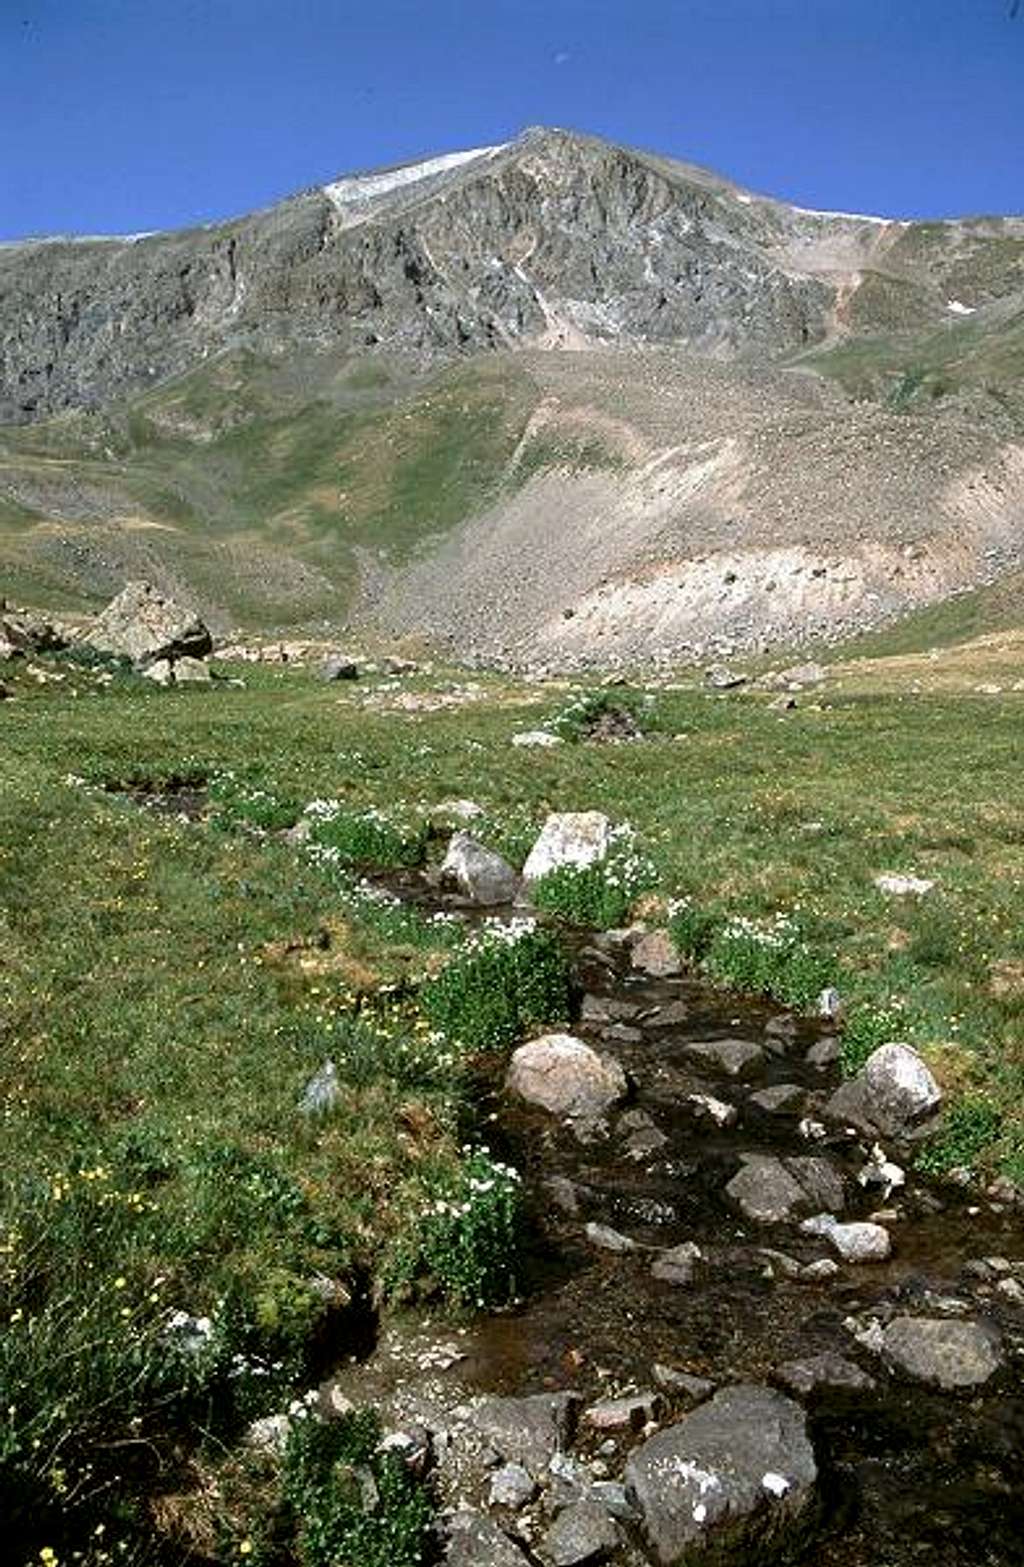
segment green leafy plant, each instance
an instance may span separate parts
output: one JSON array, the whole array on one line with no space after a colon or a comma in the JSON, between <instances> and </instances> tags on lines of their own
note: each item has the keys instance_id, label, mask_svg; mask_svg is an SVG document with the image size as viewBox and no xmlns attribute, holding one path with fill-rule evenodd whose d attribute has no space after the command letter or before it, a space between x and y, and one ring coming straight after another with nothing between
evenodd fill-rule
<instances>
[{"instance_id":1,"label":"green leafy plant","mask_svg":"<svg viewBox=\"0 0 1024 1567\"><path fill-rule=\"evenodd\" d=\"M282 1492L285 1526L292 1535L301 1567L422 1567L427 1557L434 1511L428 1492L410 1473L399 1455L380 1450L381 1430L375 1413L360 1409L337 1420L324 1421L311 1414L292 1419L284 1455Z\"/></svg>"},{"instance_id":2,"label":"green leafy plant","mask_svg":"<svg viewBox=\"0 0 1024 1567\"><path fill-rule=\"evenodd\" d=\"M996 1107L986 1100L975 1097L966 1097L951 1106L945 1114L941 1131L921 1149L916 1162L919 1169L931 1174L944 1174L961 1167L972 1168L982 1154L994 1144L1002 1129L1003 1117Z\"/></svg>"},{"instance_id":3,"label":"green leafy plant","mask_svg":"<svg viewBox=\"0 0 1024 1567\"><path fill-rule=\"evenodd\" d=\"M721 917L701 907L688 898L674 898L668 905L668 931L679 954L693 963L699 963L705 956L722 922Z\"/></svg>"},{"instance_id":4,"label":"green leafy plant","mask_svg":"<svg viewBox=\"0 0 1024 1567\"><path fill-rule=\"evenodd\" d=\"M832 980L835 973L835 959L816 950L795 918L781 913L768 920L760 920L738 915L730 917L713 936L707 948L704 966L711 977L740 991L771 996L787 1005L807 1008Z\"/></svg>"},{"instance_id":5,"label":"green leafy plant","mask_svg":"<svg viewBox=\"0 0 1024 1567\"><path fill-rule=\"evenodd\" d=\"M346 808L339 801L319 799L310 803L303 814L311 824L311 842L321 848L321 861L358 867L401 868L419 865L425 858L429 827L425 820L404 820L374 808L359 811Z\"/></svg>"},{"instance_id":6,"label":"green leafy plant","mask_svg":"<svg viewBox=\"0 0 1024 1567\"><path fill-rule=\"evenodd\" d=\"M860 1003L851 1007L843 1025L840 1060L844 1075L854 1076L864 1065L874 1051L884 1044L905 1038L908 1032L908 1019L905 1007L901 1003L893 1001L885 1004Z\"/></svg>"},{"instance_id":7,"label":"green leafy plant","mask_svg":"<svg viewBox=\"0 0 1024 1567\"><path fill-rule=\"evenodd\" d=\"M262 833L281 831L294 825L299 815L298 803L292 799L278 795L266 788L256 778L228 771L218 774L209 784L209 798L212 806L211 825L225 831L244 829Z\"/></svg>"},{"instance_id":8,"label":"green leafy plant","mask_svg":"<svg viewBox=\"0 0 1024 1567\"><path fill-rule=\"evenodd\" d=\"M596 735L614 739L619 732L625 739L642 732L649 724L653 701L652 697L625 687L604 687L577 692L545 726L564 740L579 741Z\"/></svg>"},{"instance_id":9,"label":"green leafy plant","mask_svg":"<svg viewBox=\"0 0 1024 1567\"><path fill-rule=\"evenodd\" d=\"M420 997L422 1010L432 1027L459 1049L474 1051L509 1047L530 1028L567 1018L570 1008L570 970L565 956L553 933L539 929L532 920L518 919L507 924L489 921L456 952L439 974L424 985Z\"/></svg>"},{"instance_id":10,"label":"green leafy plant","mask_svg":"<svg viewBox=\"0 0 1024 1567\"><path fill-rule=\"evenodd\" d=\"M464 1150L465 1157L454 1174L446 1169L424 1186L421 1206L394 1250L389 1271L390 1289L400 1292L425 1279L455 1305L483 1308L507 1303L516 1293L516 1264L520 1249L522 1200L521 1180L515 1169L494 1159L486 1149Z\"/></svg>"}]
</instances>

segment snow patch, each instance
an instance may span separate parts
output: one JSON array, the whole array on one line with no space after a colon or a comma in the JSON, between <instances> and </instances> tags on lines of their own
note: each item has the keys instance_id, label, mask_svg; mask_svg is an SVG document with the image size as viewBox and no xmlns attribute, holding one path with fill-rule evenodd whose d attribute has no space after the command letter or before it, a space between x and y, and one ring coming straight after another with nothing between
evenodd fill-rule
<instances>
[{"instance_id":1,"label":"snow patch","mask_svg":"<svg viewBox=\"0 0 1024 1567\"><path fill-rule=\"evenodd\" d=\"M324 193L339 211L344 211L354 204L365 202L471 162L494 157L509 144L505 143L493 146L473 149L449 154L383 172L345 177L322 187Z\"/></svg>"}]
</instances>

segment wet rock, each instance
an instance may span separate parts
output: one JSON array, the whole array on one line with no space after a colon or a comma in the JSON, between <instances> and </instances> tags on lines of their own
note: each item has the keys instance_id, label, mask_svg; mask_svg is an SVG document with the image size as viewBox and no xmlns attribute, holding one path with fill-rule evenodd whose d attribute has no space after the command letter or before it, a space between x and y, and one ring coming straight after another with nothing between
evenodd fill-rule
<instances>
[{"instance_id":1,"label":"wet rock","mask_svg":"<svg viewBox=\"0 0 1024 1567\"><path fill-rule=\"evenodd\" d=\"M489 1505L503 1507L516 1511L529 1504L537 1494L537 1485L530 1473L520 1464L511 1463L501 1466L491 1477L488 1496Z\"/></svg>"},{"instance_id":2,"label":"wet rock","mask_svg":"<svg viewBox=\"0 0 1024 1567\"><path fill-rule=\"evenodd\" d=\"M490 1517L465 1508L445 1520L443 1531L445 1542L443 1561L446 1567L527 1567L528 1559Z\"/></svg>"},{"instance_id":3,"label":"wet rock","mask_svg":"<svg viewBox=\"0 0 1024 1567\"><path fill-rule=\"evenodd\" d=\"M643 1036L642 1030L620 1022L609 1025L602 1030L602 1038L612 1043L629 1044L641 1043Z\"/></svg>"},{"instance_id":4,"label":"wet rock","mask_svg":"<svg viewBox=\"0 0 1024 1567\"><path fill-rule=\"evenodd\" d=\"M637 1250L637 1244L634 1240L609 1226L590 1221L585 1228L585 1234L588 1241L600 1249L615 1253L625 1253Z\"/></svg>"},{"instance_id":5,"label":"wet rock","mask_svg":"<svg viewBox=\"0 0 1024 1567\"><path fill-rule=\"evenodd\" d=\"M701 1062L733 1078L749 1077L763 1063L764 1053L761 1046L750 1041L727 1038L728 1039L689 1042L685 1047L688 1054Z\"/></svg>"},{"instance_id":6,"label":"wet rock","mask_svg":"<svg viewBox=\"0 0 1024 1567\"><path fill-rule=\"evenodd\" d=\"M838 1276L840 1270L837 1263L832 1258L823 1258L806 1265L800 1269L800 1278L807 1282L827 1282Z\"/></svg>"},{"instance_id":7,"label":"wet rock","mask_svg":"<svg viewBox=\"0 0 1024 1567\"><path fill-rule=\"evenodd\" d=\"M767 689L782 691L797 691L822 684L827 679L827 672L823 666L814 662L796 666L765 676L760 683Z\"/></svg>"},{"instance_id":8,"label":"wet rock","mask_svg":"<svg viewBox=\"0 0 1024 1567\"><path fill-rule=\"evenodd\" d=\"M583 1417L584 1423L597 1430L606 1431L639 1430L657 1418L662 1401L657 1393L648 1391L618 1398L602 1399L585 1410Z\"/></svg>"},{"instance_id":9,"label":"wet rock","mask_svg":"<svg viewBox=\"0 0 1024 1567\"><path fill-rule=\"evenodd\" d=\"M560 1211L571 1216L579 1214L579 1192L575 1182L564 1176L556 1175L547 1179L543 1184L551 1200Z\"/></svg>"},{"instance_id":10,"label":"wet rock","mask_svg":"<svg viewBox=\"0 0 1024 1567\"><path fill-rule=\"evenodd\" d=\"M697 1561L704 1555L749 1552L751 1560L761 1559L755 1553L775 1548L809 1511L818 1474L802 1408L779 1392L751 1384L726 1388L676 1424L653 1436L632 1453L625 1470L627 1489L641 1511L646 1533L662 1567Z\"/></svg>"},{"instance_id":11,"label":"wet rock","mask_svg":"<svg viewBox=\"0 0 1024 1567\"><path fill-rule=\"evenodd\" d=\"M632 947L631 958L634 968L653 977L667 978L681 974L683 966L680 956L667 930L654 930L640 937Z\"/></svg>"},{"instance_id":12,"label":"wet rock","mask_svg":"<svg viewBox=\"0 0 1024 1567\"><path fill-rule=\"evenodd\" d=\"M797 1157L784 1160L773 1155L743 1154L743 1166L726 1187L727 1194L748 1218L767 1223L782 1222L810 1209L841 1208L845 1201L841 1178L825 1159L810 1157Z\"/></svg>"},{"instance_id":13,"label":"wet rock","mask_svg":"<svg viewBox=\"0 0 1024 1567\"><path fill-rule=\"evenodd\" d=\"M554 1567L585 1567L607 1561L621 1544L623 1536L615 1521L597 1501L585 1499L572 1504L559 1515L546 1533L544 1541L545 1554Z\"/></svg>"},{"instance_id":14,"label":"wet rock","mask_svg":"<svg viewBox=\"0 0 1024 1567\"><path fill-rule=\"evenodd\" d=\"M702 1094L692 1094L687 1096L688 1101L699 1116L709 1118L718 1126L724 1129L735 1125L738 1119L738 1112L735 1106L714 1096Z\"/></svg>"},{"instance_id":15,"label":"wet rock","mask_svg":"<svg viewBox=\"0 0 1024 1567\"><path fill-rule=\"evenodd\" d=\"M574 813L555 813L548 817L524 864L523 877L526 883L534 882L554 870L567 865L585 867L603 860L608 853L612 840L612 825L608 817L598 812L591 811Z\"/></svg>"},{"instance_id":16,"label":"wet rock","mask_svg":"<svg viewBox=\"0 0 1024 1567\"><path fill-rule=\"evenodd\" d=\"M661 1363L655 1363L652 1369L652 1374L655 1381L665 1392L671 1394L674 1399L684 1399L696 1404L708 1398L715 1390L715 1383L710 1380Z\"/></svg>"},{"instance_id":17,"label":"wet rock","mask_svg":"<svg viewBox=\"0 0 1024 1567\"><path fill-rule=\"evenodd\" d=\"M668 1143L668 1138L659 1128L647 1112L638 1108L628 1111L619 1118L616 1127L617 1134L624 1137L628 1153L631 1157L639 1159L658 1151Z\"/></svg>"},{"instance_id":18,"label":"wet rock","mask_svg":"<svg viewBox=\"0 0 1024 1567\"><path fill-rule=\"evenodd\" d=\"M891 1253L891 1238L887 1230L879 1224L867 1221L840 1223L832 1214L820 1214L804 1221L799 1228L805 1233L820 1236L828 1240L843 1261L854 1263L877 1262L887 1260Z\"/></svg>"},{"instance_id":19,"label":"wet rock","mask_svg":"<svg viewBox=\"0 0 1024 1567\"><path fill-rule=\"evenodd\" d=\"M453 834L440 870L442 881L455 884L463 894L482 907L514 902L518 892L519 880L515 871L500 855L481 844L467 832L460 831Z\"/></svg>"},{"instance_id":20,"label":"wet rock","mask_svg":"<svg viewBox=\"0 0 1024 1567\"><path fill-rule=\"evenodd\" d=\"M759 1248L757 1254L766 1261L765 1277L780 1277L791 1279L798 1279L802 1274L803 1266L798 1259L772 1248Z\"/></svg>"},{"instance_id":21,"label":"wet rock","mask_svg":"<svg viewBox=\"0 0 1024 1567\"><path fill-rule=\"evenodd\" d=\"M787 1391L801 1397L806 1397L820 1390L862 1392L872 1391L876 1386L874 1379L853 1362L835 1352L827 1351L818 1355L787 1361L776 1368L775 1377Z\"/></svg>"},{"instance_id":22,"label":"wet rock","mask_svg":"<svg viewBox=\"0 0 1024 1567\"><path fill-rule=\"evenodd\" d=\"M334 683L342 681L353 681L359 678L359 670L357 664L352 660L341 655L330 655L319 665L318 676L319 680L325 683Z\"/></svg>"},{"instance_id":23,"label":"wet rock","mask_svg":"<svg viewBox=\"0 0 1024 1567\"><path fill-rule=\"evenodd\" d=\"M209 630L197 615L162 594L151 583L136 581L127 584L98 617L83 639L90 646L100 651L127 657L140 664L147 664L159 659L204 658L212 652L213 644Z\"/></svg>"},{"instance_id":24,"label":"wet rock","mask_svg":"<svg viewBox=\"0 0 1024 1567\"><path fill-rule=\"evenodd\" d=\"M517 1398L492 1397L483 1400L471 1410L469 1418L473 1428L491 1444L506 1462L521 1465L536 1479L540 1479L548 1468L554 1456L567 1448L571 1439L580 1398L576 1393L565 1391Z\"/></svg>"},{"instance_id":25,"label":"wet rock","mask_svg":"<svg viewBox=\"0 0 1024 1567\"><path fill-rule=\"evenodd\" d=\"M769 1087L751 1094L748 1099L750 1103L767 1112L773 1114L794 1109L803 1099L804 1091L798 1084L784 1083Z\"/></svg>"},{"instance_id":26,"label":"wet rock","mask_svg":"<svg viewBox=\"0 0 1024 1567\"><path fill-rule=\"evenodd\" d=\"M943 1097L934 1077L918 1053L907 1045L893 1042L879 1047L868 1059L860 1073L839 1087L826 1106L826 1113L832 1120L851 1123L859 1129L894 1137L906 1136L918 1123L938 1109Z\"/></svg>"},{"instance_id":27,"label":"wet rock","mask_svg":"<svg viewBox=\"0 0 1024 1567\"><path fill-rule=\"evenodd\" d=\"M618 1063L599 1054L577 1037L566 1034L548 1034L520 1047L513 1053L506 1081L507 1088L521 1098L554 1114L583 1122L597 1121L626 1096L628 1088L626 1074Z\"/></svg>"},{"instance_id":28,"label":"wet rock","mask_svg":"<svg viewBox=\"0 0 1024 1567\"><path fill-rule=\"evenodd\" d=\"M662 1253L655 1259L651 1270L654 1278L677 1286L686 1287L692 1286L696 1280L703 1257L701 1249L693 1242L686 1242Z\"/></svg>"},{"instance_id":29,"label":"wet rock","mask_svg":"<svg viewBox=\"0 0 1024 1567\"><path fill-rule=\"evenodd\" d=\"M680 1026L688 1020L690 1009L685 1002L678 1000L662 1006L655 1007L645 1016L644 1020L648 1028L657 1029Z\"/></svg>"},{"instance_id":30,"label":"wet rock","mask_svg":"<svg viewBox=\"0 0 1024 1567\"><path fill-rule=\"evenodd\" d=\"M1004 1365L1004 1358L998 1333L992 1325L978 1320L953 1320L899 1316L884 1327L861 1336L861 1342L878 1351L890 1367L912 1379L946 1390L981 1386Z\"/></svg>"},{"instance_id":31,"label":"wet rock","mask_svg":"<svg viewBox=\"0 0 1024 1567\"><path fill-rule=\"evenodd\" d=\"M806 1054L806 1059L809 1064L821 1070L828 1068L838 1062L841 1052L839 1040L833 1036L827 1036L816 1041L808 1050Z\"/></svg>"}]
</instances>

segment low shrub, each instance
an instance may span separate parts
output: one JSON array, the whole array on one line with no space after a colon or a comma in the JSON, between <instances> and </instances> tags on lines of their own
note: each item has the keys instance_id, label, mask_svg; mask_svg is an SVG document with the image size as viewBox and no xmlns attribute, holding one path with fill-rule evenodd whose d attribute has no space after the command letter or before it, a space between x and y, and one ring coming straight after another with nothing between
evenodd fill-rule
<instances>
[{"instance_id":1,"label":"low shrub","mask_svg":"<svg viewBox=\"0 0 1024 1567\"><path fill-rule=\"evenodd\" d=\"M944 1117L941 1132L921 1149L916 1161L917 1167L929 1174L941 1175L962 1167L972 1168L982 1154L994 1144L1002 1129L1002 1115L989 1101L975 1097L966 1097L950 1107Z\"/></svg>"},{"instance_id":2,"label":"low shrub","mask_svg":"<svg viewBox=\"0 0 1024 1567\"><path fill-rule=\"evenodd\" d=\"M529 1029L568 1018L570 1007L570 968L556 937L528 919L517 919L507 924L491 920L465 942L438 974L423 986L420 998L422 1011L428 1022L456 1048L471 1051L500 1049L515 1043Z\"/></svg>"},{"instance_id":3,"label":"low shrub","mask_svg":"<svg viewBox=\"0 0 1024 1567\"><path fill-rule=\"evenodd\" d=\"M456 1173L445 1170L423 1185L423 1203L395 1247L387 1273L390 1290L400 1294L424 1279L455 1306L484 1308L506 1304L516 1292L516 1265L521 1243L522 1189L518 1171L492 1158L487 1149L468 1150Z\"/></svg>"},{"instance_id":4,"label":"low shrub","mask_svg":"<svg viewBox=\"0 0 1024 1567\"><path fill-rule=\"evenodd\" d=\"M668 909L668 931L680 956L695 964L700 963L706 955L715 935L722 923L721 917L697 905L690 898L676 898L670 901Z\"/></svg>"},{"instance_id":5,"label":"low shrub","mask_svg":"<svg viewBox=\"0 0 1024 1567\"><path fill-rule=\"evenodd\" d=\"M851 1006L843 1026L840 1059L842 1070L846 1076L855 1076L874 1052L884 1044L904 1039L908 1031L907 1013L902 1003L893 1001L885 1004L875 1004L864 1002Z\"/></svg>"},{"instance_id":6,"label":"low shrub","mask_svg":"<svg viewBox=\"0 0 1024 1567\"><path fill-rule=\"evenodd\" d=\"M434 1511L429 1495L396 1454L381 1450L381 1428L374 1412L359 1409L337 1420L324 1421L311 1414L291 1422L282 1468L282 1518L276 1521L276 1532L291 1534L300 1567L420 1567L427 1561Z\"/></svg>"},{"instance_id":7,"label":"low shrub","mask_svg":"<svg viewBox=\"0 0 1024 1567\"><path fill-rule=\"evenodd\" d=\"M411 867L422 864L426 854L429 826L425 820L413 821L390 816L374 807L359 811L346 808L338 800L314 800L305 809L304 814L311 824L311 843L320 846L322 861L349 866L386 869Z\"/></svg>"},{"instance_id":8,"label":"low shrub","mask_svg":"<svg viewBox=\"0 0 1024 1567\"><path fill-rule=\"evenodd\" d=\"M814 949L794 917L779 913L768 921L733 915L713 935L707 947L704 966L711 977L739 991L770 996L786 1005L806 1009L835 978L835 959Z\"/></svg>"},{"instance_id":9,"label":"low shrub","mask_svg":"<svg viewBox=\"0 0 1024 1567\"><path fill-rule=\"evenodd\" d=\"M570 699L545 726L549 731L568 741L578 741L593 737L612 739L629 738L643 732L649 724L654 697L623 687L608 687L584 690L573 695Z\"/></svg>"},{"instance_id":10,"label":"low shrub","mask_svg":"<svg viewBox=\"0 0 1024 1567\"><path fill-rule=\"evenodd\" d=\"M273 793L254 777L232 772L224 772L217 775L209 784L209 799L213 808L209 822L214 828L224 831L248 830L259 833L282 831L294 825L299 818L299 806L295 800Z\"/></svg>"}]
</instances>

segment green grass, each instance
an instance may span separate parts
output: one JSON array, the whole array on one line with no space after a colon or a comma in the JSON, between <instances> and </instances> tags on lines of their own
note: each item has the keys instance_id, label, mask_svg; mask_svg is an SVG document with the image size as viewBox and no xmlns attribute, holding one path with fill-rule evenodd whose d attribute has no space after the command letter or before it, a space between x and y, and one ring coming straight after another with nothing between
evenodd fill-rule
<instances>
[{"instance_id":1,"label":"green grass","mask_svg":"<svg viewBox=\"0 0 1024 1567\"><path fill-rule=\"evenodd\" d=\"M157 691L136 680L101 686L102 671L51 661L62 681L38 687L23 669L4 674L18 698L3 705L5 764L0 785L0 1097L6 1153L0 1219L37 1238L3 1262L18 1269L17 1308L40 1320L37 1359L20 1350L23 1414L0 1462L0 1488L33 1498L24 1555L77 1538L95 1516L59 1489L53 1445L46 1349L70 1332L66 1297L38 1260L57 1241L66 1276L94 1261L89 1287L108 1359L96 1358L97 1400L74 1407L74 1465L93 1463L136 1399L154 1466L120 1471L102 1505L115 1506L132 1550L140 1538L134 1497L173 1471L191 1398L212 1399L232 1355L280 1368L225 1409L228 1426L271 1406L307 1375L324 1303L309 1286L314 1275L461 1303L509 1290L516 1210L510 1195L463 1226L427 1222L437 1202L461 1208L481 1136L474 1096L477 1065L536 1026L564 1022L568 1003L557 948L546 945L522 971L465 947L451 928L368 897L351 865L325 862L277 834L312 799L337 800L348 824L398 823L402 859L442 852L421 826L442 799L473 797L487 810L485 836L519 856L551 809L598 809L634 827L659 895L685 897L672 922L681 942L723 982L770 990L800 1005L831 979L850 1005L849 1055L862 1054L894 1028L925 1051L949 1089L953 1110L931 1167L962 1163L1024 1175L1024 933L1018 912L1024 873L1024 805L1015 789L1022 697L975 698L863 687L781 717L753 693L722 699L686 689L658 693L658 730L627 746L574 745L526 756L509 739L559 706L565 693L479 675L489 700L418 716L363 708L365 682L341 692L296 669L247 668L245 689ZM216 1343L198 1386L148 1381L152 1315L173 1309L212 1319ZM155 816L105 786L225 778L221 828ZM799 934L771 959L722 934L783 914ZM937 889L922 901L888 900L872 884L882 869L934 877ZM98 1167L119 1203L98 1209L54 1197ZM339 1093L322 1115L302 1111L303 1088L328 1059L334 1062ZM123 1384L122 1319L140 1331L138 1383ZM334 1340L355 1342L361 1325L342 1314ZM346 846L360 863L369 841L358 833ZM130 1316L107 1318L123 1290ZM217 1467L200 1442L195 1462Z\"/></svg>"}]
</instances>

